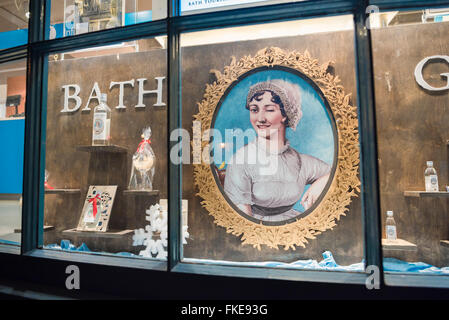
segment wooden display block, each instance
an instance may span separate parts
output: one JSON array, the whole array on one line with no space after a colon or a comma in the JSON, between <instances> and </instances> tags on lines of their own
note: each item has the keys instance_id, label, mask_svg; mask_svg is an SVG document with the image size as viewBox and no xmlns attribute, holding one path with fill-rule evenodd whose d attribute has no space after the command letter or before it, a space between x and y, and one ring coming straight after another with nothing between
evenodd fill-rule
<instances>
[{"instance_id":1,"label":"wooden display block","mask_svg":"<svg viewBox=\"0 0 449 320\"><path fill-rule=\"evenodd\" d=\"M402 239L390 240L386 239L382 239L382 246L384 250L393 250L410 251L414 251L418 250L416 245L412 243Z\"/></svg>"},{"instance_id":2,"label":"wooden display block","mask_svg":"<svg viewBox=\"0 0 449 320\"><path fill-rule=\"evenodd\" d=\"M84 231L77 231L76 228L66 230L62 231L63 236L64 235L70 235L86 237L105 238L120 238L130 234L134 233L134 230L111 230L106 232Z\"/></svg>"},{"instance_id":3,"label":"wooden display block","mask_svg":"<svg viewBox=\"0 0 449 320\"><path fill-rule=\"evenodd\" d=\"M94 153L95 152L118 153L127 153L128 149L120 146L115 145L111 145L97 146L88 145L86 146L77 146L76 148L78 151Z\"/></svg>"},{"instance_id":4,"label":"wooden display block","mask_svg":"<svg viewBox=\"0 0 449 320\"><path fill-rule=\"evenodd\" d=\"M45 194L69 194L80 193L80 189L45 189Z\"/></svg>"},{"instance_id":5,"label":"wooden display block","mask_svg":"<svg viewBox=\"0 0 449 320\"><path fill-rule=\"evenodd\" d=\"M449 240L440 240L440 245L444 247L449 248Z\"/></svg>"},{"instance_id":6,"label":"wooden display block","mask_svg":"<svg viewBox=\"0 0 449 320\"><path fill-rule=\"evenodd\" d=\"M160 192L158 191L160 190L150 190L152 191L146 190L131 190L127 189L129 190L124 190L123 193L125 195L142 196L158 196Z\"/></svg>"},{"instance_id":7,"label":"wooden display block","mask_svg":"<svg viewBox=\"0 0 449 320\"><path fill-rule=\"evenodd\" d=\"M427 197L448 197L449 199L449 192L443 191L428 192L424 191L404 191L404 196L407 197L414 197L418 198Z\"/></svg>"},{"instance_id":8,"label":"wooden display block","mask_svg":"<svg viewBox=\"0 0 449 320\"><path fill-rule=\"evenodd\" d=\"M53 226L45 225L44 228L43 232L44 230L44 232L52 230L56 227ZM14 233L21 233L21 229L16 229L15 228Z\"/></svg>"}]
</instances>

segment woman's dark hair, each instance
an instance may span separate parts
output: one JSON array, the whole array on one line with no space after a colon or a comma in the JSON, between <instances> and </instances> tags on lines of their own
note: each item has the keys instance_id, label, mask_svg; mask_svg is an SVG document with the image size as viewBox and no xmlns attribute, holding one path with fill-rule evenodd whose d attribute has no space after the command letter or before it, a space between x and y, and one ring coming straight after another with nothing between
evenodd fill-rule
<instances>
[{"instance_id":1,"label":"woman's dark hair","mask_svg":"<svg viewBox=\"0 0 449 320\"><path fill-rule=\"evenodd\" d=\"M270 90L262 90L264 91L259 91L254 94L253 95L249 100L250 102L254 99L257 99L255 100L259 101L263 98L260 97L266 92L270 92L272 96L271 101L272 102L278 104L280 108L281 113L283 117L286 117L286 121L284 123L285 126L288 126L288 122L289 120L287 116L285 111L284 106L281 99L277 94ZM245 108L249 110L249 104L247 104Z\"/></svg>"}]
</instances>

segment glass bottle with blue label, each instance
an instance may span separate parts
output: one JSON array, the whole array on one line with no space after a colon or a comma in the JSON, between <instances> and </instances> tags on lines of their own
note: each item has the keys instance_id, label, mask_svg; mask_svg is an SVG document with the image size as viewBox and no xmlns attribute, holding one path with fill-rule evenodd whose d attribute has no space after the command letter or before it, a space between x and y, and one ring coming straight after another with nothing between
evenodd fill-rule
<instances>
[{"instance_id":1,"label":"glass bottle with blue label","mask_svg":"<svg viewBox=\"0 0 449 320\"><path fill-rule=\"evenodd\" d=\"M425 171L425 188L426 192L435 192L439 191L438 182L437 172L433 166L433 161L427 161L427 167Z\"/></svg>"},{"instance_id":2,"label":"glass bottle with blue label","mask_svg":"<svg viewBox=\"0 0 449 320\"><path fill-rule=\"evenodd\" d=\"M396 224L393 215L393 211L387 211L386 228L386 238L389 240L395 240L397 239L397 235Z\"/></svg>"},{"instance_id":3,"label":"glass bottle with blue label","mask_svg":"<svg viewBox=\"0 0 449 320\"><path fill-rule=\"evenodd\" d=\"M100 102L98 106L95 107L94 112L93 121L92 144L96 146L101 145L110 145L110 134L111 114L111 110L107 104L107 94L101 94Z\"/></svg>"}]
</instances>

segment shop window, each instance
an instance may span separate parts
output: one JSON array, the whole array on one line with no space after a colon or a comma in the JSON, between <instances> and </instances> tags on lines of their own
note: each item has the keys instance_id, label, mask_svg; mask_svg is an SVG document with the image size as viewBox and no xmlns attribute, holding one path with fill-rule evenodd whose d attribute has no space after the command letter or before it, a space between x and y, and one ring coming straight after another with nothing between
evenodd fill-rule
<instances>
[{"instance_id":1,"label":"shop window","mask_svg":"<svg viewBox=\"0 0 449 320\"><path fill-rule=\"evenodd\" d=\"M29 5L29 0L12 1L8 0L0 0L0 50L18 46L26 44L28 40L28 33Z\"/></svg>"},{"instance_id":2,"label":"shop window","mask_svg":"<svg viewBox=\"0 0 449 320\"><path fill-rule=\"evenodd\" d=\"M21 233L22 189L23 167L24 134L25 120L26 78L26 60L19 60L7 63L0 64L0 133L1 139L0 180L0 244L20 245Z\"/></svg>"},{"instance_id":3,"label":"shop window","mask_svg":"<svg viewBox=\"0 0 449 320\"><path fill-rule=\"evenodd\" d=\"M358 124L354 55L354 29L352 16L334 17L266 24L181 34L182 104L182 132L171 136L171 141L182 135L182 164L183 229L189 232L183 234L183 262L254 266L316 270L333 270L363 272L364 245L361 218ZM179 153L171 152L172 162Z\"/></svg>"},{"instance_id":4,"label":"shop window","mask_svg":"<svg viewBox=\"0 0 449 320\"><path fill-rule=\"evenodd\" d=\"M313 0L192 0L179 0L180 5L180 9L181 15L193 14L223 10L237 9L258 6L271 5L275 4L292 2L309 1Z\"/></svg>"},{"instance_id":5,"label":"shop window","mask_svg":"<svg viewBox=\"0 0 449 320\"><path fill-rule=\"evenodd\" d=\"M51 39L81 34L101 30L131 25L165 18L167 14L167 0L102 0L51 0L51 21L49 38Z\"/></svg>"},{"instance_id":6,"label":"shop window","mask_svg":"<svg viewBox=\"0 0 449 320\"><path fill-rule=\"evenodd\" d=\"M449 30L449 8L412 11L381 12L371 17L374 77L376 110L380 192L382 223L383 266L386 273L403 273L449 275L449 213L448 209L449 199L448 145L449 141L448 127L449 89L449 48L447 38Z\"/></svg>"},{"instance_id":7,"label":"shop window","mask_svg":"<svg viewBox=\"0 0 449 320\"><path fill-rule=\"evenodd\" d=\"M165 260L167 252L167 77L166 36L152 38L69 52L51 54L48 66L48 87L45 153L45 171L44 248L49 249L108 254Z\"/></svg>"}]
</instances>

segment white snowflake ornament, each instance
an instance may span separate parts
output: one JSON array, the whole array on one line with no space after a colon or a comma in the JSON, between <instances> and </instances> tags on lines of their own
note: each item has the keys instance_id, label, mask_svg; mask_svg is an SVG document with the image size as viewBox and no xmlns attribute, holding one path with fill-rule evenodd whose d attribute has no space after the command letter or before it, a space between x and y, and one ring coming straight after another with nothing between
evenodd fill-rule
<instances>
[{"instance_id":1,"label":"white snowflake ornament","mask_svg":"<svg viewBox=\"0 0 449 320\"><path fill-rule=\"evenodd\" d=\"M168 234L168 215L166 209L158 204L154 204L146 212L146 220L149 221L149 225L145 226L145 229L140 228L135 230L135 234L133 236L133 246L147 246L144 250L140 251L139 255L148 258L165 259L167 258ZM189 234L187 231L187 226L182 226L182 234L183 244L186 244Z\"/></svg>"}]
</instances>

